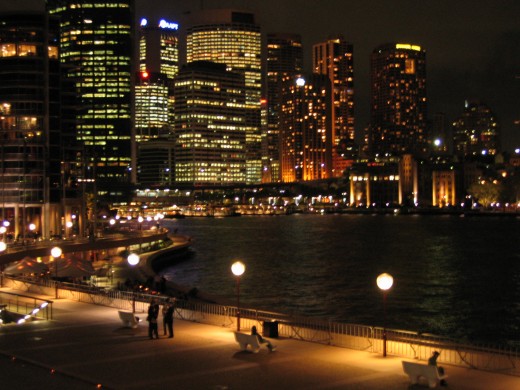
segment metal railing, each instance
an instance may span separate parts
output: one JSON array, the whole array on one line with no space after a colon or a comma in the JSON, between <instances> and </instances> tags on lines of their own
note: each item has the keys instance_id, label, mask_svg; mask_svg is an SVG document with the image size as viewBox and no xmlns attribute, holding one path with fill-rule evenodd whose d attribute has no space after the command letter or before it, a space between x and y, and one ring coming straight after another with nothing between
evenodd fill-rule
<instances>
[{"instance_id":1,"label":"metal railing","mask_svg":"<svg viewBox=\"0 0 520 390\"><path fill-rule=\"evenodd\" d=\"M386 354L410 359L427 360L435 349L441 352L439 363L520 376L520 349L512 347L495 347L472 345L443 337L415 332L391 329L386 329ZM278 336L374 353L383 353L384 343L383 328L363 325L341 323L305 317L298 317L254 309L240 308L240 322L242 331L249 331L253 325L262 330L264 322L277 322ZM87 303L97 304L138 313L146 313L152 297L161 305L168 297L137 292L112 290L82 285L59 283L59 297ZM175 318L235 329L237 325L237 307L200 302L187 299L179 299L176 304ZM17 278L5 277L5 284L16 289L53 295L55 288L54 281L48 280L44 283L37 283L29 278Z\"/></svg>"},{"instance_id":2,"label":"metal railing","mask_svg":"<svg viewBox=\"0 0 520 390\"><path fill-rule=\"evenodd\" d=\"M18 322L21 320L24 322L30 319L42 319L47 320L52 319L52 308L53 302L49 300L37 298L36 297L2 291L0 293L0 323L4 324L10 322Z\"/></svg>"}]
</instances>

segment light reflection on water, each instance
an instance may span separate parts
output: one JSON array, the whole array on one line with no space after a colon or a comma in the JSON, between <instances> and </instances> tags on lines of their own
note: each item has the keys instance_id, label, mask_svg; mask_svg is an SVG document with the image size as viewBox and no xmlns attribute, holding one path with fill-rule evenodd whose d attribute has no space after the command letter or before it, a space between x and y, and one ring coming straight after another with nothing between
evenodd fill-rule
<instances>
[{"instance_id":1,"label":"light reflection on water","mask_svg":"<svg viewBox=\"0 0 520 390\"><path fill-rule=\"evenodd\" d=\"M164 271L166 277L180 284L196 287L201 291L231 299L235 297L235 280L229 269L233 261L240 258L247 266L241 282L241 302L248 306L273 311L323 317L329 320L383 326L383 309L382 294L374 283L378 274L388 272L394 276L394 285L387 296L387 327L425 332L477 341L520 343L518 332L520 325L520 247L518 243L520 220L509 218L465 218L442 216L400 216L294 215L276 217L198 218L164 221L164 225L194 238L195 257Z\"/></svg>"}]
</instances>

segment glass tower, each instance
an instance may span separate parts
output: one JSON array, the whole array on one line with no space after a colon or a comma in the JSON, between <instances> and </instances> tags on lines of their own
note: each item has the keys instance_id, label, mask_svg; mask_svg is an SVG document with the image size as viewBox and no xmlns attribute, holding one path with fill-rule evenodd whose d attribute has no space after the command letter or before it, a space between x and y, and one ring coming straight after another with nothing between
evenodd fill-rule
<instances>
[{"instance_id":1,"label":"glass tower","mask_svg":"<svg viewBox=\"0 0 520 390\"><path fill-rule=\"evenodd\" d=\"M42 13L9 13L0 15L0 170L1 174L0 193L1 224L7 227L6 235L24 241L40 235L48 239L51 234L61 234L64 219L70 222L70 212L65 216L65 197L74 198L72 164L74 141L69 138L73 132L69 126L70 120L67 107L75 101L66 95L72 90L61 79L61 69L59 61L59 24L56 18L48 18ZM74 203L71 199L67 204L68 211Z\"/></svg>"},{"instance_id":2,"label":"glass tower","mask_svg":"<svg viewBox=\"0 0 520 390\"><path fill-rule=\"evenodd\" d=\"M187 30L187 62L200 61L208 61L225 64L229 70L241 73L245 80L245 104L244 111L246 115L247 177L247 183L257 183L261 181L262 174L261 153L261 113L262 79L261 38L260 27L255 23L254 14L227 9L225 10L204 10L194 15L192 24Z\"/></svg>"},{"instance_id":3,"label":"glass tower","mask_svg":"<svg viewBox=\"0 0 520 390\"><path fill-rule=\"evenodd\" d=\"M47 0L47 7L49 14L60 16L61 32L60 43L61 53L60 60L68 69L67 77L74 80L78 96L77 129L77 139L84 147L83 159L86 171L85 175L95 178L98 196L123 195L129 183L135 182L134 155L132 145L133 132L132 125L132 76L134 5L133 0L99 2L62 0Z\"/></svg>"},{"instance_id":4,"label":"glass tower","mask_svg":"<svg viewBox=\"0 0 520 390\"><path fill-rule=\"evenodd\" d=\"M175 100L175 179L177 184L194 185L210 185L245 184L247 171L246 158L246 147L247 131L245 109L245 90L243 74L226 70L226 65L202 61L196 61L183 67L174 82Z\"/></svg>"}]
</instances>

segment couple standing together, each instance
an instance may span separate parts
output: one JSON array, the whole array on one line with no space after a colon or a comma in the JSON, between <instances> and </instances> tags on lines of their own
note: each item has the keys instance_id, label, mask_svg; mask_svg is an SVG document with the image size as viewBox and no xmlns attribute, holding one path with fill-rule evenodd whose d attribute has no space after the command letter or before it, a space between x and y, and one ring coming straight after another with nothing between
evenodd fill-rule
<instances>
[{"instance_id":1,"label":"couple standing together","mask_svg":"<svg viewBox=\"0 0 520 390\"><path fill-rule=\"evenodd\" d=\"M174 336L173 330L174 310L174 304L175 298L172 302L169 297L164 304L162 309L163 319L163 327L164 335L166 335L168 330L168 338L173 338ZM153 298L148 309L148 313L147 320L149 324L149 339L159 338L158 331L158 327L159 305Z\"/></svg>"}]
</instances>

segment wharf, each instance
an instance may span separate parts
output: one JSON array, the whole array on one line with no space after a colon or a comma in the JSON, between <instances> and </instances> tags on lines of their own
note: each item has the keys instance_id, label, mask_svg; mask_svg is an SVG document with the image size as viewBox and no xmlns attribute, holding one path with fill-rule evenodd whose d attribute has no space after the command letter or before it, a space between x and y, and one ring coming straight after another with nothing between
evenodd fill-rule
<instances>
[{"instance_id":1,"label":"wharf","mask_svg":"<svg viewBox=\"0 0 520 390\"><path fill-rule=\"evenodd\" d=\"M122 328L116 309L58 298L53 305L53 319L32 321L22 325L10 324L0 327L0 380L2 388L15 389L144 389L148 390L169 388L221 390L242 389L318 389L419 390L427 387L411 385L401 366L401 358L359 351L284 338L273 340L278 347L276 352L270 353L263 347L258 354L240 351L234 338L232 329L175 319L175 336L172 340L161 335L161 339L149 340L146 322L139 324L137 329ZM520 388L520 378L495 373L445 365L448 376L448 389L467 390L508 390ZM3 287L1 291L16 292Z\"/></svg>"}]
</instances>

